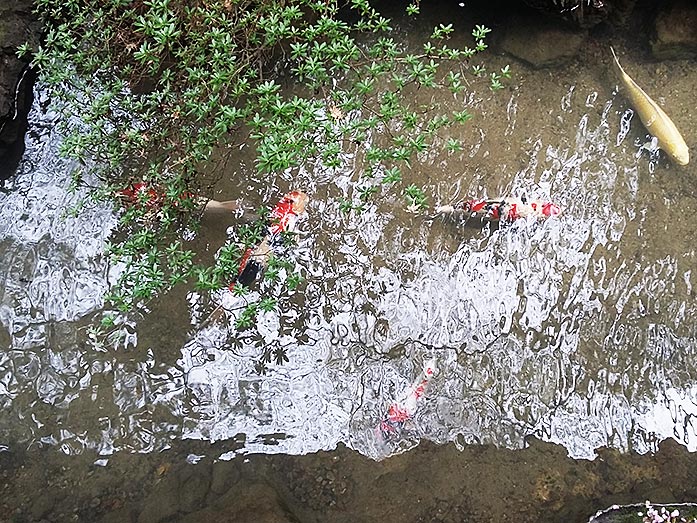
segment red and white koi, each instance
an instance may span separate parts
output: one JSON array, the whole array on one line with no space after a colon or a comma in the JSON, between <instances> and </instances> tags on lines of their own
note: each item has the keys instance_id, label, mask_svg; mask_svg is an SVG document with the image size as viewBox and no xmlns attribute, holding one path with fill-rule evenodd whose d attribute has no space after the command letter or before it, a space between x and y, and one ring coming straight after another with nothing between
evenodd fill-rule
<instances>
[{"instance_id":1,"label":"red and white koi","mask_svg":"<svg viewBox=\"0 0 697 523\"><path fill-rule=\"evenodd\" d=\"M459 211L467 213L472 217L479 218L483 220L512 222L520 218L532 217L542 219L560 215L561 211L559 206L549 201L538 199L529 199L524 196L520 198L508 197L470 200L458 207L448 205L435 208L437 213L453 213Z\"/></svg>"},{"instance_id":2,"label":"red and white koi","mask_svg":"<svg viewBox=\"0 0 697 523\"><path fill-rule=\"evenodd\" d=\"M281 233L293 231L299 216L304 213L309 198L303 191L291 191L282 198L271 211L269 216L270 222L267 234L257 246L248 248L243 255L235 280L230 286L231 290L238 281L243 285L249 285L266 269L274 247ZM141 181L119 191L119 195L127 205L136 205L143 204L146 208L156 210L161 207L165 198L163 193L152 186ZM235 200L227 201L207 200L203 213L235 212L240 210L240 202ZM180 199L200 199L191 193L182 193Z\"/></svg>"},{"instance_id":3,"label":"red and white koi","mask_svg":"<svg viewBox=\"0 0 697 523\"><path fill-rule=\"evenodd\" d=\"M163 205L165 198L164 192L144 182L137 182L117 192L126 205L132 206L140 204L144 204L146 208L157 210ZM228 213L235 213L240 211L242 205L239 200L219 201L212 199L205 200L204 198L189 192L183 192L179 197L180 200L190 199L198 206L206 202L203 208L203 214Z\"/></svg>"},{"instance_id":4,"label":"red and white koi","mask_svg":"<svg viewBox=\"0 0 697 523\"><path fill-rule=\"evenodd\" d=\"M266 268L274 248L277 243L281 233L293 231L299 218L305 211L308 200L308 195L301 191L293 191L286 194L276 205L270 213L270 223L267 234L257 246L248 248L243 255L235 282L230 285L231 290L237 282L248 287Z\"/></svg>"},{"instance_id":5,"label":"red and white koi","mask_svg":"<svg viewBox=\"0 0 697 523\"><path fill-rule=\"evenodd\" d=\"M123 202L129 206L135 206L142 202L149 208L155 208L161 205L161 201L163 200L163 194L147 184L143 182L137 182L117 192L120 197L121 197Z\"/></svg>"},{"instance_id":6,"label":"red and white koi","mask_svg":"<svg viewBox=\"0 0 697 523\"><path fill-rule=\"evenodd\" d=\"M413 418L418 408L419 400L425 395L426 389L431 379L436 371L435 359L429 359L424 362L423 369L419 377L400 396L396 401L390 404L384 419L380 423L380 429L383 435L386 436L399 432L403 426L405 422Z\"/></svg>"}]
</instances>

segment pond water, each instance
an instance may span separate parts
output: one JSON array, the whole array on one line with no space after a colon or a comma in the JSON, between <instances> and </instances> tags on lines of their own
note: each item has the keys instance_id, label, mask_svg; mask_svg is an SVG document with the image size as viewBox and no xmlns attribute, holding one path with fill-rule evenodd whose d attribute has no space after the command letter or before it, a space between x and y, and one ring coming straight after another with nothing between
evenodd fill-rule
<instances>
[{"instance_id":1,"label":"pond water","mask_svg":"<svg viewBox=\"0 0 697 523\"><path fill-rule=\"evenodd\" d=\"M255 329L235 331L234 316L200 327L213 301L235 307L243 302L224 291L210 296L177 290L155 302L148 314L128 318L118 343L104 347L91 343L88 326L102 317L102 295L115 276L101 250L117 219L111 209L94 205L72 218L67 212L81 197L69 190L70 163L59 158L55 120L40 89L31 116L26 152L16 177L0 196L0 247L5 262L0 272L0 444L8 448L53 445L70 454L93 448L99 453L158 451L179 439L230 440L230 456L252 452L297 454L335 448L339 441L376 460L407 449L421 440L523 447L527 435L562 444L573 457L591 457L600 445L646 453L667 437L697 449L697 307L694 297L697 200L695 163L682 168L642 148L647 134L615 86L608 45L613 42L628 73L663 105L693 147L697 70L689 62L641 63L642 49L600 36L585 45L578 61L560 70L535 71L493 53L485 57L489 69L512 63L514 75L507 88L494 94L476 79L465 96L444 96L440 103L467 108L476 116L459 135L467 146L462 153L425 156L405 177L427 188L434 206L483 196L518 195L549 197L564 210L561 216L544 221L522 220L497 228L442 216L409 213L400 199L383 198L362 213L341 213L340 198L356 196L351 185L362 165L348 151L348 169L332 171L313 165L265 181L254 175L248 151L241 151L239 164L225 172L219 190L222 195L268 206L290 189L304 188L311 202L292 256L305 280L298 290L282 297L278 311L261 315ZM427 359L434 359L436 371L410 420L394 435L378 430L388 408L418 378ZM211 255L225 240L225 228L236 224L232 217L225 223L205 223L194 244ZM255 364L266 347L285 347L290 361L259 374ZM418 42L418 26L400 29Z\"/></svg>"}]
</instances>

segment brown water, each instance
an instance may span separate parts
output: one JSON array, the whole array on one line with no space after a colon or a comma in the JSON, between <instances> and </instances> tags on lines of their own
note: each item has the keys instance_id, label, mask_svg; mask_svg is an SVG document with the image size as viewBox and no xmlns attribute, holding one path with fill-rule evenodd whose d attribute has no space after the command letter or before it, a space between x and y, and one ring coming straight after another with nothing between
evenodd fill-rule
<instances>
[{"instance_id":1,"label":"brown water","mask_svg":"<svg viewBox=\"0 0 697 523\"><path fill-rule=\"evenodd\" d=\"M63 211L77 199L67 191L69 163L56 159L57 136L38 96L25 157L10 193L0 194L3 267L0 289L0 444L12 451L46 445L68 455L91 449L106 459L116 451L153 453L183 439L238 442L215 447L215 454L280 453L303 454L344 444L377 460L410 448L419 441L494 444L503 448L520 449L529 434L562 445L572 457L593 457L598 446L649 453L668 437L695 451L697 400L695 274L696 166L678 167L640 148L647 134L616 89L608 47L612 42L629 74L667 110L694 150L697 88L695 62L653 63L627 36L599 34L585 44L579 59L561 70L534 71L494 53L483 56L490 70L512 63L514 75L509 87L495 94L476 79L467 95L442 98L441 103L469 109L476 117L460 136L467 145L463 154L425 156L406 177L427 187L434 205L472 197L522 194L548 196L563 208L563 216L543 222L522 221L497 229L464 225L453 219L408 213L399 199L383 199L362 214L341 214L339 198L355 196L351 185L362 165L357 161L341 171L309 166L266 180L253 175L249 158L222 176L221 195L245 199L252 206L272 203L286 190L300 186L310 194L311 204L293 257L306 281L295 294L281 296L281 311L262 315L255 329L239 334L224 323L197 329L211 301L236 305L225 291L211 297L177 290L153 305L150 314L130 319L118 343L103 348L90 343L87 326L101 316L101 295L119 268L108 268L100 247L115 221L109 209L92 208L78 218L63 218ZM426 358L434 358L438 369L414 415L397 437L384 438L377 429L389 405L416 379ZM259 375L254 364L267 346L286 346L290 362ZM224 225L207 225L195 243L213 253L224 240ZM410 42L419 41L419 26L399 29Z\"/></svg>"}]
</instances>

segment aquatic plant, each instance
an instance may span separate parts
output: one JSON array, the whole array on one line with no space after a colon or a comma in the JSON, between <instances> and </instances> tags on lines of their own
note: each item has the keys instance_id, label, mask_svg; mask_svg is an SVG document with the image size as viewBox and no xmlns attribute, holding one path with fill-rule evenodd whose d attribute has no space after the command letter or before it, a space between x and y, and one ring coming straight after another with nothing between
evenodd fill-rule
<instances>
[{"instance_id":1,"label":"aquatic plant","mask_svg":"<svg viewBox=\"0 0 697 523\"><path fill-rule=\"evenodd\" d=\"M125 268L108 298L118 310L128 310L185 281L200 290L219 289L233 280L243 251L266 234L263 220L241 229L219 252L212 266L197 264L195 253L186 248L183 231L194 229L204 205L225 165L233 161L240 145L250 140L256 144L256 168L263 175L283 171L308 162L320 162L328 168L340 167L346 147L358 148L366 166L364 177L356 181L356 199L341 202L342 210L361 209L365 202L382 194L401 193L413 209L426 206L424 189L412 184L402 189L402 169L434 146L453 152L462 148L456 139L441 137L445 128L467 122L472 116L465 111L448 112L414 93L445 89L455 94L465 91L472 70L469 60L486 48L487 27L477 26L472 30L473 46L454 47L447 44L454 30L451 24L439 25L420 51L405 50L391 35L391 23L366 0L334 1L300 0L36 0L35 9L46 27L45 38L38 50L23 46L19 53L30 54L51 94L65 137L60 151L81 163L73 174L75 186L89 186L95 197L113 202L120 215L120 226L108 246L108 253ZM241 329L251 325L258 310L272 310L275 300L249 304L236 323ZM498 90L510 73L507 68L490 74L491 89ZM296 287L301 278L288 267L283 267L287 286ZM280 278L278 267L271 266L265 276L271 281ZM406 11L416 17L421 6L415 1ZM476 65L475 75L488 75L482 65Z\"/></svg>"}]
</instances>

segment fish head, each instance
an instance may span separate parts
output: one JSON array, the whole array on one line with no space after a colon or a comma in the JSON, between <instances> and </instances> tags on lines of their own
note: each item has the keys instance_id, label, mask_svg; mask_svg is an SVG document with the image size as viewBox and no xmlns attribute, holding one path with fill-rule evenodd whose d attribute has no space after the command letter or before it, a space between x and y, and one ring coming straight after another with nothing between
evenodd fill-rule
<instances>
[{"instance_id":1,"label":"fish head","mask_svg":"<svg viewBox=\"0 0 697 523\"><path fill-rule=\"evenodd\" d=\"M435 358L429 358L424 361L423 369L424 375L427 379L431 378L437 370Z\"/></svg>"},{"instance_id":2,"label":"fish head","mask_svg":"<svg viewBox=\"0 0 697 523\"><path fill-rule=\"evenodd\" d=\"M682 166L689 164L689 151L688 147L684 144L680 144L679 146L675 147L670 152L671 155L678 164Z\"/></svg>"},{"instance_id":3,"label":"fish head","mask_svg":"<svg viewBox=\"0 0 697 523\"><path fill-rule=\"evenodd\" d=\"M292 191L286 194L283 198L292 202L293 213L300 214L304 212L307 205L309 198L305 192L295 190L297 191Z\"/></svg>"},{"instance_id":4,"label":"fish head","mask_svg":"<svg viewBox=\"0 0 697 523\"><path fill-rule=\"evenodd\" d=\"M542 213L545 217L549 217L558 216L561 214L561 208L556 204L549 202L547 202L542 205Z\"/></svg>"},{"instance_id":5,"label":"fish head","mask_svg":"<svg viewBox=\"0 0 697 523\"><path fill-rule=\"evenodd\" d=\"M673 161L679 165L684 166L689 163L689 149L681 136L680 135L667 137L669 138L658 139L658 147L664 151L671 159Z\"/></svg>"}]
</instances>

